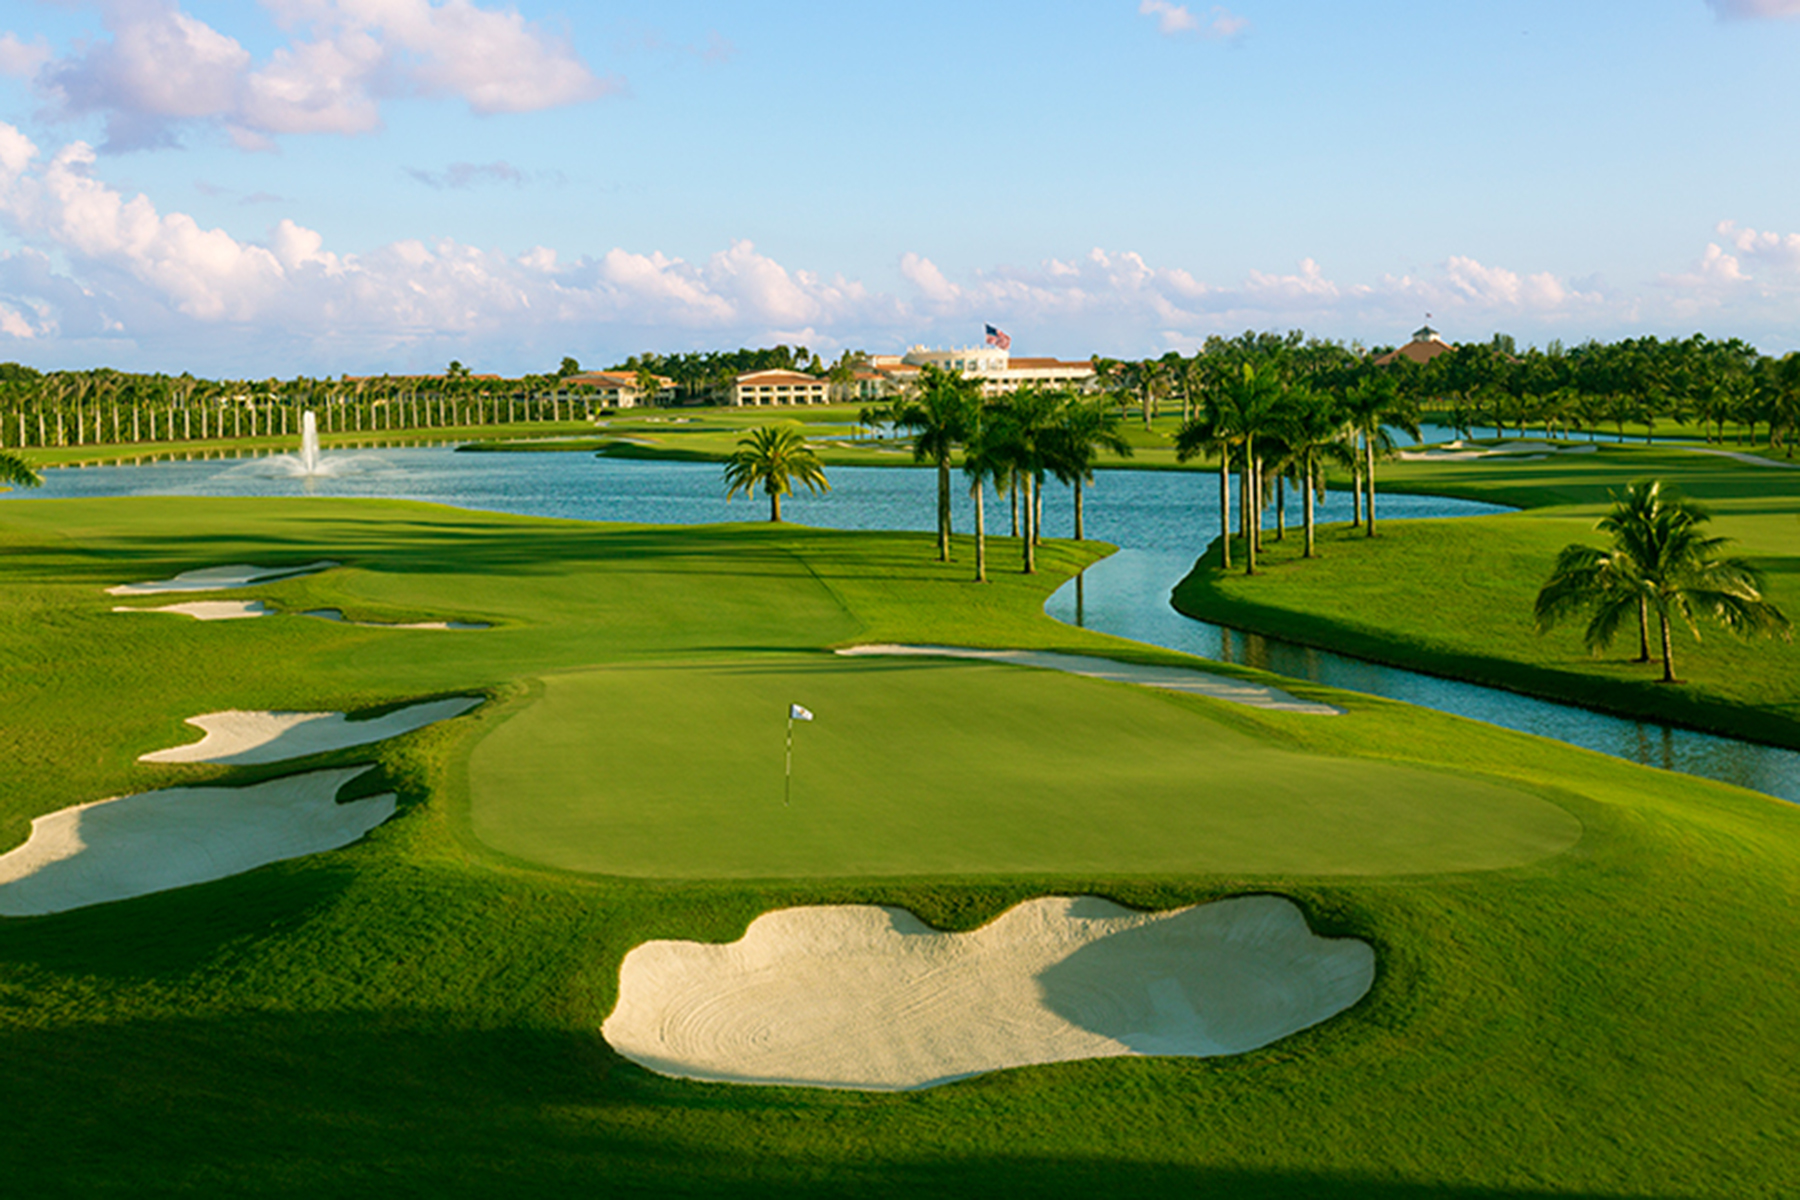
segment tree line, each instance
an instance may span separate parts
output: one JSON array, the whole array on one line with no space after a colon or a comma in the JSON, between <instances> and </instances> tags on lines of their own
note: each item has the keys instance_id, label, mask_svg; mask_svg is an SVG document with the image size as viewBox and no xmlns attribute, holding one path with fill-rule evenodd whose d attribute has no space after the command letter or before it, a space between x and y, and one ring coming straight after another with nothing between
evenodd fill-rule
<instances>
[{"instance_id":1,"label":"tree line","mask_svg":"<svg viewBox=\"0 0 1800 1200\"><path fill-rule=\"evenodd\" d=\"M1536 428L1553 435L1612 433L1623 440L1628 425L1650 437L1660 427L1696 427L1705 441L1725 441L1729 430L1741 441L1756 443L1759 432L1791 457L1800 429L1800 354L1765 356L1741 339L1714 340L1699 334L1683 339L1638 338L1519 350L1510 335L1457 345L1420 364L1403 357L1382 364L1391 348L1370 349L1317 339L1296 331L1209 338L1192 357L1175 353L1135 362L1095 358L1102 386L1141 411L1147 426L1166 404L1180 403L1183 420L1191 417L1204 396L1244 363L1277 364L1280 374L1316 389L1342 393L1376 372L1393 375L1398 395L1466 435L1491 427L1498 438Z\"/></svg>"},{"instance_id":2,"label":"tree line","mask_svg":"<svg viewBox=\"0 0 1800 1200\"><path fill-rule=\"evenodd\" d=\"M188 375L143 374L104 369L42 373L15 363L0 364L0 449L263 438L298 435L301 411L315 411L321 432L364 433L573 419L593 415L594 390L565 386L558 372L507 379L477 376L455 361L442 376L383 376L330 379L207 380Z\"/></svg>"}]
</instances>

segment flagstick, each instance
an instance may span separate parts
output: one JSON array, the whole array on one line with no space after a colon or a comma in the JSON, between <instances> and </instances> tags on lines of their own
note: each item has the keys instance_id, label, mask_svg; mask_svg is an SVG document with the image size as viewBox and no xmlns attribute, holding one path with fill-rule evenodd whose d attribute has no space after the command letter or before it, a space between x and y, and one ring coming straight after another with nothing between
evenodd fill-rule
<instances>
[{"instance_id":1,"label":"flagstick","mask_svg":"<svg viewBox=\"0 0 1800 1200\"><path fill-rule=\"evenodd\" d=\"M784 789L784 807L789 806L791 799L791 774L793 718L791 708L787 724L785 776Z\"/></svg>"}]
</instances>

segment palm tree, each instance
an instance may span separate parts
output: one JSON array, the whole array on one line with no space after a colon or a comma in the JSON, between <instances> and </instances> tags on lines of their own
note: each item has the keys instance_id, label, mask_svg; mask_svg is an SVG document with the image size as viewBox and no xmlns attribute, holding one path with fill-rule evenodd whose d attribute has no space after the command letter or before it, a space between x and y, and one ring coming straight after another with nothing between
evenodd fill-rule
<instances>
[{"instance_id":1,"label":"palm tree","mask_svg":"<svg viewBox=\"0 0 1800 1200\"><path fill-rule=\"evenodd\" d=\"M1289 390L1283 398L1278 417L1280 439L1285 455L1284 466L1293 470L1303 493L1304 558L1315 558L1315 499L1323 484L1322 471L1328 461L1346 466L1353 464L1354 457L1342 439L1343 417L1328 395L1298 387Z\"/></svg>"},{"instance_id":2,"label":"palm tree","mask_svg":"<svg viewBox=\"0 0 1800 1200\"><path fill-rule=\"evenodd\" d=\"M1630 613L1638 614L1643 659L1648 659L1648 612L1655 610L1660 624L1663 683L1677 683L1672 660L1671 617L1681 620L1699 641L1698 616L1708 617L1736 633L1791 636L1789 622L1779 609L1762 597L1763 575L1746 560L1718 556L1730 538L1704 536L1700 528L1711 516L1699 503L1678 496L1659 481L1633 483L1595 528L1614 535L1609 552L1577 544L1561 551L1552 575L1537 597L1535 612L1539 632L1549 631L1559 619L1580 611L1593 611L1583 640L1596 654L1606 648Z\"/></svg>"},{"instance_id":3,"label":"palm tree","mask_svg":"<svg viewBox=\"0 0 1800 1200\"><path fill-rule=\"evenodd\" d=\"M951 531L950 465L957 445L966 440L980 402L980 381L928 364L922 367L916 392L896 399L893 404L865 409L859 419L865 426L886 423L914 433L912 448L915 462L932 461L938 472L938 561L949 562Z\"/></svg>"},{"instance_id":4,"label":"palm tree","mask_svg":"<svg viewBox=\"0 0 1800 1200\"><path fill-rule=\"evenodd\" d=\"M1040 541L1041 489L1049 464L1050 441L1063 401L1063 394L1028 385L1015 391L991 407L990 418L994 423L988 438L997 457L1010 472L1014 487L1023 493L1024 526L1022 530L1023 572L1035 574L1035 547Z\"/></svg>"},{"instance_id":5,"label":"palm tree","mask_svg":"<svg viewBox=\"0 0 1800 1200\"><path fill-rule=\"evenodd\" d=\"M974 513L975 555L975 580L987 583L984 490L986 482L993 481L998 489L1009 487L1014 473L1009 425L1010 415L1001 407L978 406L972 416L963 458L962 470L969 481ZM1016 525L1018 508L1014 503L1014 520Z\"/></svg>"},{"instance_id":6,"label":"palm tree","mask_svg":"<svg viewBox=\"0 0 1800 1200\"><path fill-rule=\"evenodd\" d=\"M1386 426L1396 426L1412 437L1415 442L1420 441L1420 430L1411 406L1400 394L1396 379L1390 374L1383 372L1365 377L1345 395L1344 409L1350 428L1359 435L1364 459L1362 472L1367 488L1366 531L1368 538L1376 536L1375 491L1375 461L1378 454L1385 457L1394 450L1395 444Z\"/></svg>"},{"instance_id":7,"label":"palm tree","mask_svg":"<svg viewBox=\"0 0 1800 1200\"><path fill-rule=\"evenodd\" d=\"M1261 523L1259 457L1274 426L1284 388L1271 362L1260 365L1245 363L1232 370L1218 387L1209 388L1201 416L1181 427L1176 440L1178 458L1185 460L1212 448L1221 451L1221 512L1224 565L1229 570L1229 458L1233 449L1239 453L1243 466L1240 476L1240 518L1246 546L1246 574L1255 574L1256 537Z\"/></svg>"},{"instance_id":8,"label":"palm tree","mask_svg":"<svg viewBox=\"0 0 1800 1200\"><path fill-rule=\"evenodd\" d=\"M1095 466L1103 450L1125 458L1133 455L1132 447L1118 431L1119 414L1104 398L1086 399L1071 390L1059 393L1061 403L1055 415L1055 423L1045 436L1046 465L1059 481L1072 487L1074 500L1074 540L1084 540L1083 484L1093 482Z\"/></svg>"},{"instance_id":9,"label":"palm tree","mask_svg":"<svg viewBox=\"0 0 1800 1200\"><path fill-rule=\"evenodd\" d=\"M36 487L42 483L41 478L22 455L0 448L0 483L26 487Z\"/></svg>"},{"instance_id":10,"label":"palm tree","mask_svg":"<svg viewBox=\"0 0 1800 1200\"><path fill-rule=\"evenodd\" d=\"M739 491L752 495L758 485L762 486L771 503L770 522L780 522L780 497L792 493L794 483L802 484L815 494L831 490L821 464L797 428L785 425L759 427L738 440L738 449L727 460L724 470L728 500Z\"/></svg>"}]
</instances>

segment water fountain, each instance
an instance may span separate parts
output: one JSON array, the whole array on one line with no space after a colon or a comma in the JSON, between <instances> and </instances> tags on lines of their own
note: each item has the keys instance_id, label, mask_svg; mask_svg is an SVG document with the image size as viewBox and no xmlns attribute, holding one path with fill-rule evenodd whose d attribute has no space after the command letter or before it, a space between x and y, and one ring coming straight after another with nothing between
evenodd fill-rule
<instances>
[{"instance_id":1,"label":"water fountain","mask_svg":"<svg viewBox=\"0 0 1800 1200\"><path fill-rule=\"evenodd\" d=\"M301 413L301 446L298 454L284 454L257 461L254 465L254 473L259 475L313 480L357 472L379 471L390 465L380 458L372 455L335 455L328 457L321 452L316 415L312 410Z\"/></svg>"}]
</instances>

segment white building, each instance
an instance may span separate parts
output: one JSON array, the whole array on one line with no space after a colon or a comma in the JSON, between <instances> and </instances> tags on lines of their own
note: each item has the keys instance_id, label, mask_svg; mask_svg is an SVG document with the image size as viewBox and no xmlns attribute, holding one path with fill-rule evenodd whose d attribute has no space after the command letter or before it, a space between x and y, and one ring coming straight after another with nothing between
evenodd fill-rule
<instances>
[{"instance_id":1,"label":"white building","mask_svg":"<svg viewBox=\"0 0 1800 1200\"><path fill-rule=\"evenodd\" d=\"M666 403L672 400L676 385L672 379L656 376L658 394L652 398L641 394L636 373L624 371L582 372L560 380L559 389L564 395L590 396L601 406L615 408L627 408Z\"/></svg>"},{"instance_id":2,"label":"white building","mask_svg":"<svg viewBox=\"0 0 1800 1200\"><path fill-rule=\"evenodd\" d=\"M1001 395L1028 385L1050 388L1073 388L1089 391L1096 383L1096 373L1090 361L1070 361L1044 357L1013 357L1009 351L992 346L933 350L917 344L899 359L900 364L917 368L929 365L981 380L984 395ZM885 360L877 359L874 364L879 368Z\"/></svg>"},{"instance_id":3,"label":"white building","mask_svg":"<svg viewBox=\"0 0 1800 1200\"><path fill-rule=\"evenodd\" d=\"M830 402L830 383L824 378L784 369L773 369L743 373L735 377L732 385L730 403L735 406L822 405Z\"/></svg>"}]
</instances>

